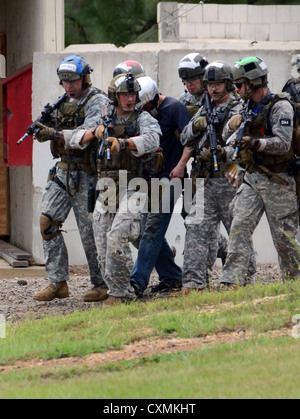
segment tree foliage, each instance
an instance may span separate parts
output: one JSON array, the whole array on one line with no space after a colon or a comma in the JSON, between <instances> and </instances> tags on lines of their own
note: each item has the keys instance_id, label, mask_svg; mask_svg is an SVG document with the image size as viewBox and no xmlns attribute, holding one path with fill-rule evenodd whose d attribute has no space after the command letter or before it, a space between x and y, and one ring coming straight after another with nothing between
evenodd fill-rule
<instances>
[{"instance_id":1,"label":"tree foliage","mask_svg":"<svg viewBox=\"0 0 300 419\"><path fill-rule=\"evenodd\" d=\"M65 0L66 20L66 44L87 43L112 43L118 46L130 43L135 42L138 37L146 32L154 26L153 35L151 32L150 41L157 41L156 18L157 5L160 0Z\"/></svg>"},{"instance_id":2,"label":"tree foliage","mask_svg":"<svg viewBox=\"0 0 300 419\"><path fill-rule=\"evenodd\" d=\"M66 45L74 44L89 43L111 43L120 46L136 42L157 42L158 38L157 23L157 5L161 0L65 0L66 30ZM299 4L299 0L203 0L204 3L235 4L276 5ZM196 0L182 0L178 3L200 3Z\"/></svg>"}]
</instances>

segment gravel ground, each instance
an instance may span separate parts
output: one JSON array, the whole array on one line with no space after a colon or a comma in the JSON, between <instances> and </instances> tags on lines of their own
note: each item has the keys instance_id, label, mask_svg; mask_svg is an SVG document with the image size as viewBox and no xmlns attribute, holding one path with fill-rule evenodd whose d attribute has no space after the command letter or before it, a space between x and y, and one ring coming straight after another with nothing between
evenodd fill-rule
<instances>
[{"instance_id":1,"label":"gravel ground","mask_svg":"<svg viewBox=\"0 0 300 419\"><path fill-rule=\"evenodd\" d=\"M65 315L77 310L85 311L90 308L93 304L83 302L83 296L91 287L88 275L87 267L77 266L70 267L70 279L69 283L70 297L63 300L55 300L51 302L37 302L32 299L34 293L43 289L48 285L48 281L46 281L42 278L17 278L0 278L1 295L0 296L0 315L4 315L7 321L16 322L28 317L40 318L49 315ZM275 282L280 280L280 273L277 265L263 265L258 267L258 273L257 277L266 283ZM154 273L151 278L150 286L157 284L157 275ZM214 279L218 279L222 270L216 269L214 273ZM150 289L146 293L146 298L150 296ZM101 303L94 303L93 305L101 307Z\"/></svg>"}]
</instances>

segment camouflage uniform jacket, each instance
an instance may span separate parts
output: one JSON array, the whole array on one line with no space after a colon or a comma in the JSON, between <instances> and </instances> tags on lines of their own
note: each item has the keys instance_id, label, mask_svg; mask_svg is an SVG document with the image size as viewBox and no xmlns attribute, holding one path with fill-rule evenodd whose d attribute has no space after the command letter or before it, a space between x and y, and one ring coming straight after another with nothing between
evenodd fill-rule
<instances>
[{"instance_id":1,"label":"camouflage uniform jacket","mask_svg":"<svg viewBox=\"0 0 300 419\"><path fill-rule=\"evenodd\" d=\"M230 95L229 99L224 103L216 107L216 110L222 120L220 121L220 125L217 129L218 144L222 146L226 152L226 156L231 155L233 151L231 146L226 146L223 138L222 137L223 128L229 119L235 114L239 112L241 105L239 101L231 94ZM205 106L201 106L198 111L187 126L186 126L181 135L181 142L183 146L194 146L196 150L202 138L205 133L198 132L194 133L193 128L193 122L200 116L206 116L207 112ZM227 163L222 165L221 170L226 172L227 168ZM209 142L209 138L207 141Z\"/></svg>"},{"instance_id":2,"label":"camouflage uniform jacket","mask_svg":"<svg viewBox=\"0 0 300 419\"><path fill-rule=\"evenodd\" d=\"M253 135L251 132L255 124L255 117L253 120L246 135L252 135L260 140L260 149L255 153L254 160L259 159L262 165L270 166L267 162L271 163L272 167L276 165L277 160L279 165L286 161L290 160L289 154L293 158L293 154L291 151L293 134L294 116L294 110L292 104L287 100L283 98L276 101L273 106L269 109L266 122L266 126L262 126L260 129L259 135ZM251 106L257 118L264 108L275 98L269 90L266 97L261 102L257 103L252 102ZM244 160L247 164L247 170L251 172L257 171L257 165L251 158L248 160ZM232 132L229 127L229 123L228 122L223 133L223 138L229 138ZM245 159L245 154L241 153L241 160Z\"/></svg>"}]
</instances>

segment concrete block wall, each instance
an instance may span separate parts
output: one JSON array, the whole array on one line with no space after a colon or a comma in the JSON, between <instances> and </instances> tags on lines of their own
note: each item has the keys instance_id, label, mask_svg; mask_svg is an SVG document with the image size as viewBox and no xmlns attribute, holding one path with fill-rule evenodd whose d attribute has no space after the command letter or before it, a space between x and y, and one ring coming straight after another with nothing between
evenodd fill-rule
<instances>
[{"instance_id":1,"label":"concrete block wall","mask_svg":"<svg viewBox=\"0 0 300 419\"><path fill-rule=\"evenodd\" d=\"M53 103L63 91L57 80L56 68L63 58L71 54L83 55L95 71L91 75L94 85L106 91L111 80L114 67L120 62L129 59L136 60L142 63L147 75L156 80L162 93L169 96L178 97L183 91L184 87L178 76L178 65L182 57L192 51L201 51L210 62L216 59L222 59L232 64L241 58L252 55L258 55L264 59L270 71L270 88L275 92L280 92L287 79L291 77L292 68L291 64L295 61L296 53L300 53L300 43L287 43L283 45L276 43L260 43L259 48L240 41L229 41L225 43L212 40L203 42L199 40L195 42L179 43L132 44L122 48L117 48L113 45L74 45L69 47L61 53L35 53L33 64L33 119L37 117L42 107L48 102ZM31 252L37 262L43 263L43 253L41 236L39 230L39 219L41 208L42 193L46 184L48 171L55 163L52 158L48 143L42 144L34 141L33 162L33 200L32 211L25 214L18 225L14 224L14 236L24 234L24 224L22 220L32 220L32 246L26 250ZM264 216L254 235L255 248L258 254L258 263L277 263L277 254L273 245L267 221ZM64 234L71 264L85 264L86 260L83 251L73 213L69 217L63 228L69 234ZM177 208L171 222L167 235L168 242L177 248L177 263L182 266L185 237L185 228L181 214L181 203L178 203ZM45 83L46 79L48 88L41 88ZM14 190L18 197L17 183Z\"/></svg>"},{"instance_id":2,"label":"concrete block wall","mask_svg":"<svg viewBox=\"0 0 300 419\"><path fill-rule=\"evenodd\" d=\"M168 3L163 2L158 4L158 10L159 38L160 42L183 42L184 40L199 39L234 39L256 41L268 41L275 42L300 41L300 6L294 6L290 5L278 6L232 5L210 4L185 4L172 2ZM172 26L177 29L171 30Z\"/></svg>"}]
</instances>

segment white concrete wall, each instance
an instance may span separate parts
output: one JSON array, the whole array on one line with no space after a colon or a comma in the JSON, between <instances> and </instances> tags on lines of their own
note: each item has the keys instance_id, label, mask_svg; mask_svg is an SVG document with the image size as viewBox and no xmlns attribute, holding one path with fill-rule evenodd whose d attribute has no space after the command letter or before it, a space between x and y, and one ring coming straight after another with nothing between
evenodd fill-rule
<instances>
[{"instance_id":1,"label":"white concrete wall","mask_svg":"<svg viewBox=\"0 0 300 419\"><path fill-rule=\"evenodd\" d=\"M300 43L260 43L258 48L243 42L234 41L226 43L206 40L204 41L168 44L137 44L118 49L112 45L79 45L68 48L62 53L38 53L34 54L33 73L33 117L36 118L44 105L48 102L54 102L63 92L58 83L56 69L61 60L67 56L74 53L83 56L93 68L92 79L94 85L106 91L111 80L114 67L120 62L130 58L142 63L147 74L156 80L162 93L170 96L177 97L183 92L183 86L178 76L177 70L180 59L189 52L200 51L211 61L222 58L232 64L241 58L252 55L258 55L264 59L270 69L270 87L275 92L279 92L292 72L292 64L295 60L296 53L300 53ZM34 226L32 251L37 261L43 262L43 255L38 225L42 192L46 183L48 171L54 164L47 144L34 143L33 164L33 213L32 217ZM254 237L255 247L258 253L258 263L277 263L277 256L271 238L267 222L264 218L255 233ZM86 262L73 215L69 219L63 228L68 232L65 237L69 251L70 264L85 264ZM167 236L169 242L177 248L177 262L182 266L185 231L182 219L180 215L181 207L179 203L178 209L172 220Z\"/></svg>"},{"instance_id":2,"label":"white concrete wall","mask_svg":"<svg viewBox=\"0 0 300 419\"><path fill-rule=\"evenodd\" d=\"M160 42L169 42L173 39L181 42L188 39L201 39L205 38L216 39L232 39L256 41L300 41L300 6L285 5L279 6L235 5L209 4L200 4L169 3L163 2L158 4L158 20L160 29L159 38Z\"/></svg>"},{"instance_id":3,"label":"white concrete wall","mask_svg":"<svg viewBox=\"0 0 300 419\"><path fill-rule=\"evenodd\" d=\"M64 0L4 0L6 7L5 29L7 40L7 75L11 74L32 61L34 51L61 51L64 47Z\"/></svg>"}]
</instances>

